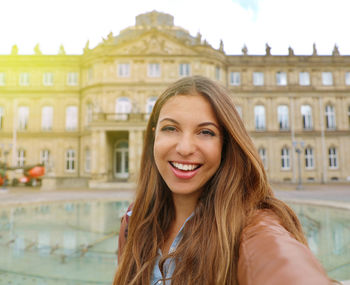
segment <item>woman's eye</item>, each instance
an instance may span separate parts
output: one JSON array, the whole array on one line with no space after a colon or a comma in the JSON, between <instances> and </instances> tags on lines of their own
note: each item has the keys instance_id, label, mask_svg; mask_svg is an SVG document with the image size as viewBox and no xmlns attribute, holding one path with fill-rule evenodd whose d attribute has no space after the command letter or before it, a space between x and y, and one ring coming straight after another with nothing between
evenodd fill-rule
<instances>
[{"instance_id":1,"label":"woman's eye","mask_svg":"<svg viewBox=\"0 0 350 285\"><path fill-rule=\"evenodd\" d=\"M176 128L172 126L164 126L166 127L162 127L161 130L162 131L172 132L176 131Z\"/></svg>"},{"instance_id":2,"label":"woman's eye","mask_svg":"<svg viewBox=\"0 0 350 285\"><path fill-rule=\"evenodd\" d=\"M208 136L215 136L215 133L213 131L209 130L201 130L200 133L201 134Z\"/></svg>"}]
</instances>

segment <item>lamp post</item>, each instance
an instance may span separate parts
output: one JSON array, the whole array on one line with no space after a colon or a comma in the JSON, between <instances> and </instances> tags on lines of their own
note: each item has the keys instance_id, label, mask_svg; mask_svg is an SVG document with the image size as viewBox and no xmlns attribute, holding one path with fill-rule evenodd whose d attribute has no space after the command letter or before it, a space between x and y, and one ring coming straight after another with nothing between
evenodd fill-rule
<instances>
[{"instance_id":1,"label":"lamp post","mask_svg":"<svg viewBox=\"0 0 350 285\"><path fill-rule=\"evenodd\" d=\"M304 143L303 141L297 142L298 141L293 141L293 145L297 154L298 164L298 184L296 188L297 190L301 190L303 189L302 184L301 161L301 154L302 150L304 147Z\"/></svg>"}]
</instances>

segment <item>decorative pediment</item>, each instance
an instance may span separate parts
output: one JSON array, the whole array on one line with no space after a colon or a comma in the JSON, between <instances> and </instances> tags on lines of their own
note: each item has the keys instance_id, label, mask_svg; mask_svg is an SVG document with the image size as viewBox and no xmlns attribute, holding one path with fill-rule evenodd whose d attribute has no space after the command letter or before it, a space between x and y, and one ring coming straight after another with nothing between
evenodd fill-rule
<instances>
[{"instance_id":1,"label":"decorative pediment","mask_svg":"<svg viewBox=\"0 0 350 285\"><path fill-rule=\"evenodd\" d=\"M120 47L117 47L115 51L116 53L124 55L136 55L140 54L145 55L169 55L173 54L180 55L192 55L197 53L189 46L186 46L186 43L181 42L162 35L153 33L153 34L143 36L138 39L124 44Z\"/></svg>"}]
</instances>

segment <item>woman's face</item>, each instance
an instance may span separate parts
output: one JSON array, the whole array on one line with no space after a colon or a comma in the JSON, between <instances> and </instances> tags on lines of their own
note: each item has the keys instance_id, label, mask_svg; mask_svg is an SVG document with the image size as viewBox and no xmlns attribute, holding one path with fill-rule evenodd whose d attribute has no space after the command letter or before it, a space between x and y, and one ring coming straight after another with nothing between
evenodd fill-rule
<instances>
[{"instance_id":1,"label":"woman's face","mask_svg":"<svg viewBox=\"0 0 350 285\"><path fill-rule=\"evenodd\" d=\"M196 94L194 95L177 95L169 99L163 106L160 112L155 132L154 155L156 165L162 177L174 195L188 195L199 197L203 187L219 168L221 157L223 143L221 129L217 120L214 112L209 102L201 95Z\"/></svg>"}]
</instances>

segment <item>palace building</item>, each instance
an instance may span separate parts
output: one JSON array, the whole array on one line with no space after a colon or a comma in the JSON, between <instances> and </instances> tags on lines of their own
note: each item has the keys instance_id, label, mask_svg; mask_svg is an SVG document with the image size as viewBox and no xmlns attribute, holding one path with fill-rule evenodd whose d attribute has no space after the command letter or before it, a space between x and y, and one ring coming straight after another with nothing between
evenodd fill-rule
<instances>
[{"instance_id":1,"label":"palace building","mask_svg":"<svg viewBox=\"0 0 350 285\"><path fill-rule=\"evenodd\" d=\"M90 187L114 187L120 183L135 183L137 176L147 119L158 96L171 83L183 76L192 75L204 75L220 82L228 88L239 112L260 154L271 182L297 182L300 172L303 181L321 183L334 181L345 182L350 180L350 56L342 56L335 45L332 55L318 55L315 45L313 54L304 56L295 55L291 47L287 55L279 56L271 55L270 47L266 45L266 55L250 55L245 46L240 55L226 55L222 41L218 50L214 48L199 34L193 36L183 28L175 26L171 15L153 11L136 16L136 24L123 30L116 37L111 33L97 47L91 48L87 44L82 55L66 55L63 46L57 55L44 55L36 45L34 55L19 55L15 45L10 55L0 55L0 161L7 161L9 166L20 166L41 163L47 165L47 176L57 180L78 181Z\"/></svg>"}]
</instances>

